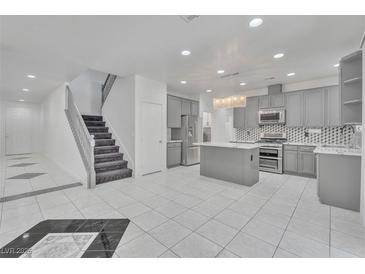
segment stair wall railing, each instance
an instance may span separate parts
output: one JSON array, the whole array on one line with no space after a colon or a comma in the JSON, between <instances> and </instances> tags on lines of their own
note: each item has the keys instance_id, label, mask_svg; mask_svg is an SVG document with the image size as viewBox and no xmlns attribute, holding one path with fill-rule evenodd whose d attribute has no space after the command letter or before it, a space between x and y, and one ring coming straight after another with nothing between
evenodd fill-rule
<instances>
[{"instance_id":1,"label":"stair wall railing","mask_svg":"<svg viewBox=\"0 0 365 274\"><path fill-rule=\"evenodd\" d=\"M102 107L104 103L111 90L112 87L118 75L108 74L106 79L103 85L102 86Z\"/></svg>"},{"instance_id":2,"label":"stair wall railing","mask_svg":"<svg viewBox=\"0 0 365 274\"><path fill-rule=\"evenodd\" d=\"M94 188L96 184L96 176L94 166L94 152L95 142L93 136L89 132L86 126L77 106L75 102L70 88L66 85L66 92L65 90L66 100L66 104L65 111L72 131L78 147L80 153L87 173L87 188Z\"/></svg>"}]
</instances>

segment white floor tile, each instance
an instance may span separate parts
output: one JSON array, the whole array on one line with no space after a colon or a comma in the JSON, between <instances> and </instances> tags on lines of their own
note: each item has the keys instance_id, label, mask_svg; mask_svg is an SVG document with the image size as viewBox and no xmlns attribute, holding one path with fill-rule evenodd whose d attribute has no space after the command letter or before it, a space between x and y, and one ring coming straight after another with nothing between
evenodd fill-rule
<instances>
[{"instance_id":1,"label":"white floor tile","mask_svg":"<svg viewBox=\"0 0 365 274\"><path fill-rule=\"evenodd\" d=\"M229 209L226 209L216 216L215 217L216 220L235 229L240 230L243 226L247 224L250 219L250 217L239 214L234 211Z\"/></svg>"},{"instance_id":2,"label":"white floor tile","mask_svg":"<svg viewBox=\"0 0 365 274\"><path fill-rule=\"evenodd\" d=\"M156 258L162 255L167 249L167 248L147 234L143 234L143 235L125 244L120 246L116 251L117 255L121 258Z\"/></svg>"},{"instance_id":3,"label":"white floor tile","mask_svg":"<svg viewBox=\"0 0 365 274\"><path fill-rule=\"evenodd\" d=\"M262 222L254 218L242 229L242 231L250 235L262 240L275 246L277 246L282 237L283 233L284 233L284 229L278 227L267 223Z\"/></svg>"},{"instance_id":4,"label":"white floor tile","mask_svg":"<svg viewBox=\"0 0 365 274\"><path fill-rule=\"evenodd\" d=\"M354 255L364 258L365 256L365 240L361 238L355 237L350 235L335 231L331 231L331 246Z\"/></svg>"},{"instance_id":5,"label":"white floor tile","mask_svg":"<svg viewBox=\"0 0 365 274\"><path fill-rule=\"evenodd\" d=\"M160 242L166 246L170 248L171 247L180 241L192 232L192 231L174 221L170 220L151 230L149 233L152 236Z\"/></svg>"},{"instance_id":6,"label":"white floor tile","mask_svg":"<svg viewBox=\"0 0 365 274\"><path fill-rule=\"evenodd\" d=\"M209 217L206 216L192 210L188 210L175 217L174 220L186 227L192 230L195 230L201 226L209 220Z\"/></svg>"},{"instance_id":7,"label":"white floor tile","mask_svg":"<svg viewBox=\"0 0 365 274\"><path fill-rule=\"evenodd\" d=\"M151 210L151 211L146 212L132 219L134 223L145 231L148 231L160 225L168 220L169 219L155 211Z\"/></svg>"},{"instance_id":8,"label":"white floor tile","mask_svg":"<svg viewBox=\"0 0 365 274\"><path fill-rule=\"evenodd\" d=\"M214 220L211 220L199 228L196 232L210 240L215 243L223 247L229 243L237 233L239 231L219 222Z\"/></svg>"}]
</instances>

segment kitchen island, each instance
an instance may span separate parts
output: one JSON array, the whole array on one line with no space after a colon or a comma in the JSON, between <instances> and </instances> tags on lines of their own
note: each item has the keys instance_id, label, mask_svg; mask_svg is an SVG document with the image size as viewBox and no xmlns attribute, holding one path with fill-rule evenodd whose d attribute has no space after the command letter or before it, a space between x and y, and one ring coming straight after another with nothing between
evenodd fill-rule
<instances>
[{"instance_id":1,"label":"kitchen island","mask_svg":"<svg viewBox=\"0 0 365 274\"><path fill-rule=\"evenodd\" d=\"M252 186L259 181L259 145L254 144L215 142L211 142L207 143L195 143L200 146L200 175L213 178L248 186Z\"/></svg>"}]
</instances>

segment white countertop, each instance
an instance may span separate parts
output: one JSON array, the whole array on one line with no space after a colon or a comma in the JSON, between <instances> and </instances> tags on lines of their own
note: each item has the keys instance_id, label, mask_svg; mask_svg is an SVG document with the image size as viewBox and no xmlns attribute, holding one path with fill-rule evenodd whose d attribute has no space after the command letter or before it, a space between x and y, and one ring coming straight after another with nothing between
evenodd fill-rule
<instances>
[{"instance_id":1,"label":"white countertop","mask_svg":"<svg viewBox=\"0 0 365 274\"><path fill-rule=\"evenodd\" d=\"M292 142L285 142L282 144L286 145L290 145L305 146L313 146L318 147L316 146L321 146L321 144L317 143L308 143Z\"/></svg>"},{"instance_id":2,"label":"white countertop","mask_svg":"<svg viewBox=\"0 0 365 274\"><path fill-rule=\"evenodd\" d=\"M329 147L327 147L317 146L315 150L314 151L315 154L328 154L337 155L356 156L361 156L361 147L360 149L350 148Z\"/></svg>"},{"instance_id":3,"label":"white countertop","mask_svg":"<svg viewBox=\"0 0 365 274\"><path fill-rule=\"evenodd\" d=\"M182 143L182 140L168 140L167 143Z\"/></svg>"},{"instance_id":4,"label":"white countertop","mask_svg":"<svg viewBox=\"0 0 365 274\"><path fill-rule=\"evenodd\" d=\"M204 146L217 147L228 148L247 149L252 149L259 148L259 145L257 144L245 143L239 143L221 142L206 142L202 143L193 143L193 145Z\"/></svg>"}]
</instances>

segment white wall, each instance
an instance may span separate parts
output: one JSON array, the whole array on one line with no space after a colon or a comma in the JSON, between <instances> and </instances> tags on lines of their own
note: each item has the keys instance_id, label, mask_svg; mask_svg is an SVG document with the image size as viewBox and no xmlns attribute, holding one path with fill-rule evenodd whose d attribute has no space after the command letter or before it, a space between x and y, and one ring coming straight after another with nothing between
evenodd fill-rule
<instances>
[{"instance_id":1,"label":"white wall","mask_svg":"<svg viewBox=\"0 0 365 274\"><path fill-rule=\"evenodd\" d=\"M141 142L142 138L141 134L144 123L141 118L142 112L142 103L145 102L161 104L163 112L162 114L163 120L162 145L163 149L162 154L162 159L155 159L161 163L161 170L166 170L166 157L167 135L167 127L165 126L167 123L167 112L166 114L167 106L167 89L166 84L136 75L135 82L135 90L136 94L135 107L135 138L136 142L135 151L135 172L137 176L142 175L142 171L141 160L145 155L141 149L142 145Z\"/></svg>"},{"instance_id":2,"label":"white wall","mask_svg":"<svg viewBox=\"0 0 365 274\"><path fill-rule=\"evenodd\" d=\"M122 153L124 153L124 158L129 162L128 167L134 169L135 153L135 75L123 78L118 76L103 106L102 114L116 141L117 145L119 145Z\"/></svg>"},{"instance_id":3,"label":"white wall","mask_svg":"<svg viewBox=\"0 0 365 274\"><path fill-rule=\"evenodd\" d=\"M41 136L40 132L41 126L40 121L41 109L40 104L33 103L19 102L15 102L1 101L0 104L0 155L4 155L6 152L6 137L5 139L6 131L6 113L8 108L20 108L26 110L25 114L26 112L30 116L31 128L32 130L30 138L31 138L31 152L35 153L41 151Z\"/></svg>"},{"instance_id":4,"label":"white wall","mask_svg":"<svg viewBox=\"0 0 365 274\"><path fill-rule=\"evenodd\" d=\"M41 120L43 139L42 146L44 155L53 161L63 169L81 181L86 185L87 179L87 174L84 166L76 143L66 116L65 111L65 85L62 85L49 94L41 104Z\"/></svg>"},{"instance_id":5,"label":"white wall","mask_svg":"<svg viewBox=\"0 0 365 274\"><path fill-rule=\"evenodd\" d=\"M365 108L363 103L362 112L362 150L361 167L362 165L361 174L361 196L360 213L362 217L362 221L364 228L365 226L365 157L364 159L365 151L365 131L364 133L365 125ZM362 82L362 97L365 98L365 53L364 48L363 46L362 67L362 71L363 75Z\"/></svg>"},{"instance_id":6,"label":"white wall","mask_svg":"<svg viewBox=\"0 0 365 274\"><path fill-rule=\"evenodd\" d=\"M108 74L92 70L88 70L80 75L76 78L70 82L70 88L72 92L75 101L78 107L79 111L83 114L99 115L101 112L101 102L102 94L101 89L104 82Z\"/></svg>"}]
</instances>

